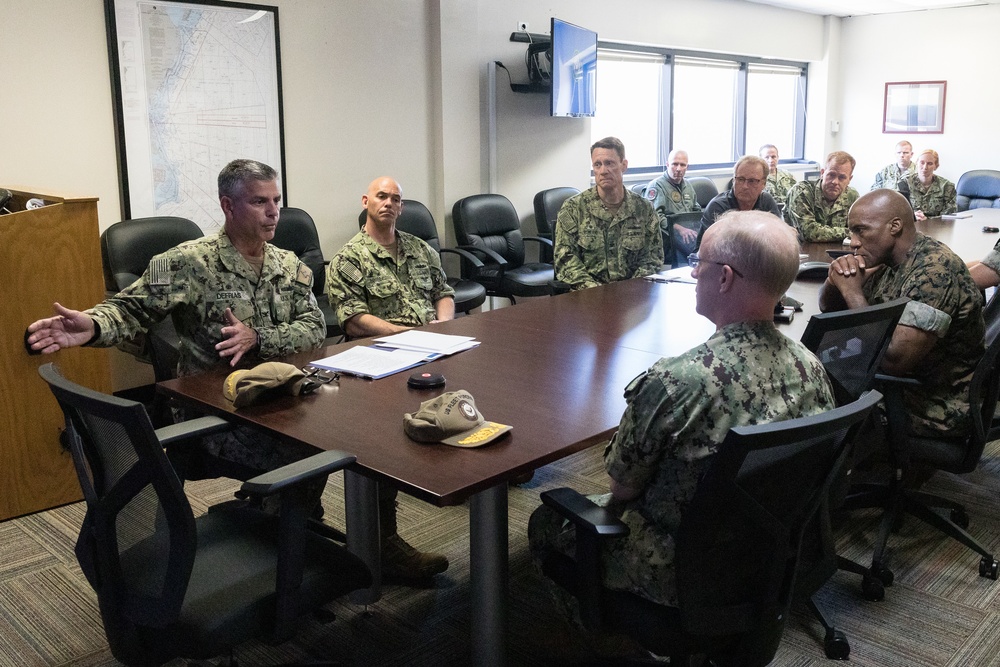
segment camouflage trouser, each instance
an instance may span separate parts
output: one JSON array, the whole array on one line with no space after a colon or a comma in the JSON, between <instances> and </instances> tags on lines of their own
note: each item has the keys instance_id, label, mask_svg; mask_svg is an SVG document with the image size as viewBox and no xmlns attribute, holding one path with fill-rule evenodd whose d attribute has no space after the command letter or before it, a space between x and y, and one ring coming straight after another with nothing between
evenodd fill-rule
<instances>
[{"instance_id":1,"label":"camouflage trouser","mask_svg":"<svg viewBox=\"0 0 1000 667\"><path fill-rule=\"evenodd\" d=\"M663 605L677 605L672 558L652 563L650 553L673 554L672 542L669 537L665 538L639 518L634 511L623 517L632 534L632 539L606 540L601 554L602 580L605 587L615 590L629 591ZM539 570L546 557L554 552L574 556L576 540L575 528L553 509L543 505L535 510L529 519L528 530L529 545L535 563ZM553 585L552 591L557 603L575 623L579 621L576 599ZM607 508L613 497L608 493L587 496L598 505ZM655 551L645 546L653 541L670 543L670 548L665 548L660 543Z\"/></svg>"}]
</instances>

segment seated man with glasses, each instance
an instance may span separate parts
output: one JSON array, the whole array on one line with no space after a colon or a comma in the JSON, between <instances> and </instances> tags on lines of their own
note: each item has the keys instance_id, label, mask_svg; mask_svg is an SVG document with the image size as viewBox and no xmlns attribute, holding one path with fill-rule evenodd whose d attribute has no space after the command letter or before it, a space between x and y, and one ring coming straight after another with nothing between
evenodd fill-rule
<instances>
[{"instance_id":1,"label":"seated man with glasses","mask_svg":"<svg viewBox=\"0 0 1000 667\"><path fill-rule=\"evenodd\" d=\"M608 541L601 555L604 586L633 593L660 604L678 606L674 556L675 538L685 512L704 473L722 441L732 427L780 421L821 413L834 407L832 389L823 365L806 347L778 331L773 322L773 305L797 276L799 247L795 232L775 216L762 212L730 212L705 232L699 258L692 260L697 312L716 324L717 330L705 342L677 356L662 358L625 388L626 407L619 428L603 454L610 493L590 498L614 511L631 530L626 538ZM544 504L532 513L527 529L533 557L542 563L551 552L573 553L575 530Z\"/></svg>"},{"instance_id":2,"label":"seated man with glasses","mask_svg":"<svg viewBox=\"0 0 1000 667\"><path fill-rule=\"evenodd\" d=\"M847 236L848 211L859 196L858 192L849 186L856 163L851 155L842 151L834 151L827 156L825 166L820 172L820 181L800 181L789 191L784 212L786 221L797 229L804 242L842 242Z\"/></svg>"},{"instance_id":3,"label":"seated man with glasses","mask_svg":"<svg viewBox=\"0 0 1000 667\"><path fill-rule=\"evenodd\" d=\"M735 164L732 188L719 194L710 201L702 216L701 225L697 246L699 248L706 229L725 213L731 210L747 211L751 210L764 211L780 217L780 211L773 197L764 190L769 169L765 160L757 156L748 155L743 157Z\"/></svg>"}]
</instances>

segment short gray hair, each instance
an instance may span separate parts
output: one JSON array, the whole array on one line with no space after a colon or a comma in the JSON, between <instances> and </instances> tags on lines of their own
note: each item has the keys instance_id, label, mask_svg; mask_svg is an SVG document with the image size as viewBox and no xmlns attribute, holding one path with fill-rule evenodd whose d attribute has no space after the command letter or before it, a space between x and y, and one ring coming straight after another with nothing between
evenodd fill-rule
<instances>
[{"instance_id":1,"label":"short gray hair","mask_svg":"<svg viewBox=\"0 0 1000 667\"><path fill-rule=\"evenodd\" d=\"M796 231L775 215L764 211L746 211L730 210L718 218L713 226L718 228L713 235L713 250L716 260L739 268L748 280L754 282L767 293L779 299L795 279L799 268L799 245Z\"/></svg>"},{"instance_id":2,"label":"short gray hair","mask_svg":"<svg viewBox=\"0 0 1000 667\"><path fill-rule=\"evenodd\" d=\"M220 198L224 196L234 198L240 194L245 183L252 180L267 182L277 180L278 174L276 170L269 166L258 161L247 159L238 159L230 162L220 172L218 178L218 188Z\"/></svg>"},{"instance_id":3,"label":"short gray hair","mask_svg":"<svg viewBox=\"0 0 1000 667\"><path fill-rule=\"evenodd\" d=\"M738 160L735 164L733 170L734 177L741 166L745 164L751 164L755 165L759 168L763 178L766 178L769 172L769 167L764 159L756 155L745 155Z\"/></svg>"}]
</instances>

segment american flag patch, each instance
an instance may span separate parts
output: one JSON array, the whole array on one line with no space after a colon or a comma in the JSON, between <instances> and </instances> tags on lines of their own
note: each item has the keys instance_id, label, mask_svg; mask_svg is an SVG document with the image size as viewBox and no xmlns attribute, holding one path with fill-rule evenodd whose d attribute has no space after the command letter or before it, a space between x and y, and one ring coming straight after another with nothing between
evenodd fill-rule
<instances>
[{"instance_id":1,"label":"american flag patch","mask_svg":"<svg viewBox=\"0 0 1000 667\"><path fill-rule=\"evenodd\" d=\"M158 257L151 260L149 267L149 281L151 285L155 285L162 286L170 284L171 273L168 259L163 257Z\"/></svg>"},{"instance_id":2,"label":"american flag patch","mask_svg":"<svg viewBox=\"0 0 1000 667\"><path fill-rule=\"evenodd\" d=\"M340 267L340 271L343 276L353 283L361 283L363 279L363 275L359 268L350 262L344 262Z\"/></svg>"}]
</instances>

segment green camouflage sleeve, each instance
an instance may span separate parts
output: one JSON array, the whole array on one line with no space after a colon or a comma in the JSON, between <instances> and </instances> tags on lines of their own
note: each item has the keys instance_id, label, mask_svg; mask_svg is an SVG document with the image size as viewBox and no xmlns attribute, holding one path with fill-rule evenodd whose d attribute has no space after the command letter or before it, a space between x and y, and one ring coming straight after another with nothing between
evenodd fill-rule
<instances>
[{"instance_id":1,"label":"green camouflage sleeve","mask_svg":"<svg viewBox=\"0 0 1000 667\"><path fill-rule=\"evenodd\" d=\"M326 290L329 301L337 317L339 326L343 328L348 319L356 315L370 312L364 288L364 274L357 258L345 247L333 259L327 267Z\"/></svg>"},{"instance_id":2,"label":"green camouflage sleeve","mask_svg":"<svg viewBox=\"0 0 1000 667\"><path fill-rule=\"evenodd\" d=\"M798 230L804 242L831 242L842 241L846 235L846 228L842 226L831 226L818 219L815 210L815 199L817 195L818 186L808 182L799 182L789 192L785 208L785 213L787 221Z\"/></svg>"},{"instance_id":3,"label":"green camouflage sleeve","mask_svg":"<svg viewBox=\"0 0 1000 667\"><path fill-rule=\"evenodd\" d=\"M1000 240L995 245L982 261L982 263L990 268L994 271L1000 274Z\"/></svg>"},{"instance_id":4,"label":"green camouflage sleeve","mask_svg":"<svg viewBox=\"0 0 1000 667\"><path fill-rule=\"evenodd\" d=\"M582 200L579 195L566 201L560 210L557 219L554 249L555 278L576 290L598 286L600 282L589 273L580 255L578 239L578 229L581 217L585 213ZM658 230L655 214L652 215Z\"/></svg>"},{"instance_id":5,"label":"green camouflage sleeve","mask_svg":"<svg viewBox=\"0 0 1000 667\"><path fill-rule=\"evenodd\" d=\"M265 359L316 349L321 346L326 336L326 326L325 319L312 291L313 277L311 269L289 253L290 257L284 261L284 275L290 277L294 269L294 279L289 280L290 286L286 299L289 303L287 307L271 305L263 312L270 312L270 317L262 318L262 323L254 325L259 337L259 346L257 354L260 358Z\"/></svg>"}]
</instances>

